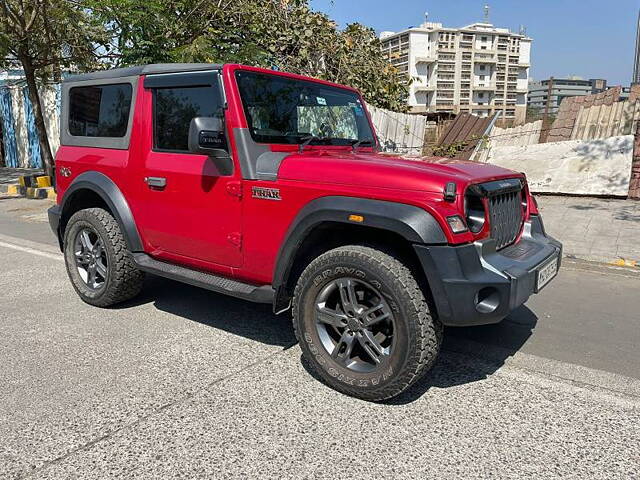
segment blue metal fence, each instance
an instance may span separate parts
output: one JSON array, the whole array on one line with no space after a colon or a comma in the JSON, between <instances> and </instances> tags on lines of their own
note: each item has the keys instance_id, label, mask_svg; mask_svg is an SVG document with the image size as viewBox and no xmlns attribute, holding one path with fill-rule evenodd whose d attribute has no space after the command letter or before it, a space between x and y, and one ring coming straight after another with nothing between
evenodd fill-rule
<instances>
[{"instance_id":1,"label":"blue metal fence","mask_svg":"<svg viewBox=\"0 0 640 480\"><path fill-rule=\"evenodd\" d=\"M33 109L33 105L28 95L28 89L26 86L22 88L26 123L28 140L29 162L29 167L34 168L42 168L42 159L37 129Z\"/></svg>"},{"instance_id":2,"label":"blue metal fence","mask_svg":"<svg viewBox=\"0 0 640 480\"><path fill-rule=\"evenodd\" d=\"M4 162L6 167L19 167L18 154L16 140L15 123L12 110L11 97L10 92L8 88L0 88L0 113L2 124L2 133L4 149Z\"/></svg>"}]
</instances>

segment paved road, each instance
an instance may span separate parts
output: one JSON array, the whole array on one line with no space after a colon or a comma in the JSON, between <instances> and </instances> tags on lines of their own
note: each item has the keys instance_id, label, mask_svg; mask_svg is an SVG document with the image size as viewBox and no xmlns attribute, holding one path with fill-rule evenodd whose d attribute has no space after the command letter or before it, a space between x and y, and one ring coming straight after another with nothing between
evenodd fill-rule
<instances>
[{"instance_id":1,"label":"paved road","mask_svg":"<svg viewBox=\"0 0 640 480\"><path fill-rule=\"evenodd\" d=\"M27 211L7 213L6 205L0 207L0 438L0 478L250 478L258 476L292 478L328 478L525 477L631 478L640 476L640 424L639 279L633 272L574 263L566 265L555 283L500 325L470 329L448 330L443 354L431 374L405 395L388 404L372 404L339 395L308 375L287 317L274 317L268 309L154 277L148 279L142 297L118 309L102 310L83 305L69 286L54 240L42 243L47 226Z\"/></svg>"}]
</instances>

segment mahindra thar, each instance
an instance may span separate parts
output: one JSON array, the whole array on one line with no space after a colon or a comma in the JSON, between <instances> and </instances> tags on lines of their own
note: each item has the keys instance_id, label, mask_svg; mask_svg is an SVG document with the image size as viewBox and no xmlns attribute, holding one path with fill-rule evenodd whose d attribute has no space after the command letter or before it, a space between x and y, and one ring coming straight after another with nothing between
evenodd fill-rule
<instances>
[{"instance_id":1,"label":"mahindra thar","mask_svg":"<svg viewBox=\"0 0 640 480\"><path fill-rule=\"evenodd\" d=\"M406 159L379 154L379 142L362 96L352 88L302 76L232 64L157 64L71 76L62 84L61 145L56 156L57 204L48 211L51 226L58 238L70 280L82 301L103 308L131 299L140 292L146 272L254 302L272 304L275 313L292 311L293 327L304 355L319 377L334 389L366 400L379 401L399 395L433 366L440 347L444 326L472 326L499 322L555 277L561 261L561 244L548 236L524 175L492 165L440 158Z\"/></svg>"}]
</instances>

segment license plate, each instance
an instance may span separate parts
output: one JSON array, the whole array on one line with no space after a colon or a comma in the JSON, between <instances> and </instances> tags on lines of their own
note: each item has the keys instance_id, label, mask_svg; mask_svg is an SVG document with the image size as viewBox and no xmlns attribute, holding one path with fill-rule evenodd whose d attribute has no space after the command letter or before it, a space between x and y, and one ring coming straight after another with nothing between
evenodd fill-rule
<instances>
[{"instance_id":1,"label":"license plate","mask_svg":"<svg viewBox=\"0 0 640 480\"><path fill-rule=\"evenodd\" d=\"M558 272L558 257L556 256L550 261L545 265L538 270L537 275L537 290L539 291L548 283L555 277Z\"/></svg>"}]
</instances>

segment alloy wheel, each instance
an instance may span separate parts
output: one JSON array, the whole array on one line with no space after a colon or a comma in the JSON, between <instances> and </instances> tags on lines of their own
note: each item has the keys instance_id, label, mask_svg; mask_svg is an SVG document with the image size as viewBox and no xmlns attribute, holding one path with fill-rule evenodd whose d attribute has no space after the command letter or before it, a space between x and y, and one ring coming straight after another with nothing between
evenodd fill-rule
<instances>
[{"instance_id":1,"label":"alloy wheel","mask_svg":"<svg viewBox=\"0 0 640 480\"><path fill-rule=\"evenodd\" d=\"M387 302L377 289L365 282L354 278L345 278L334 279L317 294L315 306L316 327L321 343L334 361L348 369L363 373L375 371L387 362L391 355L394 344L395 318Z\"/></svg>"},{"instance_id":2,"label":"alloy wheel","mask_svg":"<svg viewBox=\"0 0 640 480\"><path fill-rule=\"evenodd\" d=\"M76 267L81 278L86 285L93 290L99 290L104 286L107 280L108 272L108 263L106 251L102 240L96 231L91 228L85 227L77 232L74 242L74 255Z\"/></svg>"}]
</instances>

